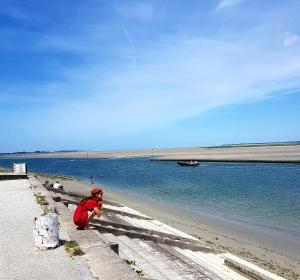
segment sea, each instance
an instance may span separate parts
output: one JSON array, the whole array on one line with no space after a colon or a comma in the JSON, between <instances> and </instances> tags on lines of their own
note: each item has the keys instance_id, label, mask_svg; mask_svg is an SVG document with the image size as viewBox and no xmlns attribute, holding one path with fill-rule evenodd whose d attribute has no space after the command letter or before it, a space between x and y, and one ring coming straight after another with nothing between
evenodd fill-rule
<instances>
[{"instance_id":1,"label":"sea","mask_svg":"<svg viewBox=\"0 0 300 280\"><path fill-rule=\"evenodd\" d=\"M287 235L296 240L300 240L300 164L287 163L283 164L273 163L238 163L216 162L201 162L198 167L181 167L174 161L153 161L149 158L102 159L50 158L5 159L0 157L0 167L11 168L13 163L27 162L29 172L39 172L71 176L87 180L89 176L93 176L94 182L103 186L145 199L170 205L200 214L206 214L236 222L254 226L277 233Z\"/></svg>"}]
</instances>

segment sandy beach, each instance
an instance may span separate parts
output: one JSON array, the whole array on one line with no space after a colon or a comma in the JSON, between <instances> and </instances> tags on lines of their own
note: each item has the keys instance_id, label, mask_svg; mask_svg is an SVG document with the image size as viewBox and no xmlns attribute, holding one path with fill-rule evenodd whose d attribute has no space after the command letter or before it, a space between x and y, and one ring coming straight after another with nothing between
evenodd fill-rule
<instances>
[{"instance_id":1,"label":"sandy beach","mask_svg":"<svg viewBox=\"0 0 300 280\"><path fill-rule=\"evenodd\" d=\"M5 157L24 158L117 158L140 157L151 157L156 160L177 160L192 159L204 161L227 161L280 162L300 162L300 145L294 144L287 144L269 145L264 145L235 146L221 147L202 147L180 148L158 148L123 150L101 151L89 151L67 152L35 153L17 154L5 155Z\"/></svg>"},{"instance_id":2,"label":"sandy beach","mask_svg":"<svg viewBox=\"0 0 300 280\"><path fill-rule=\"evenodd\" d=\"M289 279L300 279L300 270L299 241L288 240L283 237L279 239L272 236L272 232L266 233L256 231L253 227L219 219L208 215L201 215L187 211L179 207L166 205L136 197L122 192L109 189L104 189L106 199L118 202L122 204L130 207L176 228L194 236L205 242L208 245L216 250L221 250L230 252L254 263L270 271ZM47 176L44 175L37 178L42 182L46 180L53 181L57 179L64 185L65 190L88 195L90 186L79 180L71 180L63 177Z\"/></svg>"}]
</instances>

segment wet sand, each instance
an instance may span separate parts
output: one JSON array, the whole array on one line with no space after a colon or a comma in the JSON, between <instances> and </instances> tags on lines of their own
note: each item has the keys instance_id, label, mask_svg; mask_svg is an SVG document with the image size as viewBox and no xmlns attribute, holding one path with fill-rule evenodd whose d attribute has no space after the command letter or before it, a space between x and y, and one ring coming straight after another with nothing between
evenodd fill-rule
<instances>
[{"instance_id":1,"label":"wet sand","mask_svg":"<svg viewBox=\"0 0 300 280\"><path fill-rule=\"evenodd\" d=\"M135 209L141 212L198 238L216 250L223 250L232 253L250 261L270 271L289 279L300 279L300 244L299 240L294 240L288 237L275 235L271 232L264 232L249 225L238 223L213 216L191 212L187 210L179 208L175 206L171 206L133 196L123 192L105 188L105 199L115 201ZM79 180L69 180L62 177L58 179L64 186L65 190L80 193L85 195L89 195L89 191L92 186L85 183ZM48 178L44 177L38 177L43 183L46 179L53 183L57 177Z\"/></svg>"}]
</instances>

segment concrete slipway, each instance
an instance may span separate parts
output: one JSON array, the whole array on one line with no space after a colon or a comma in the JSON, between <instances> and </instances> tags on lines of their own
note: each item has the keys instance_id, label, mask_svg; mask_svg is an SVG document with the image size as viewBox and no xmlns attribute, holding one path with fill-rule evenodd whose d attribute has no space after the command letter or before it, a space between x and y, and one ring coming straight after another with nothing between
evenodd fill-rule
<instances>
[{"instance_id":1,"label":"concrete slipway","mask_svg":"<svg viewBox=\"0 0 300 280\"><path fill-rule=\"evenodd\" d=\"M81 199L80 195L56 191L49 189L56 201L56 205L60 210L64 218L65 226L69 228L69 235L81 244L84 250L106 244L115 243L119 244L119 256L115 255L115 259L127 260L135 270L139 271L145 279L217 279L232 280L255 279L272 279L283 280L283 278L271 273L237 257L225 252L217 252L213 251L200 241L194 237L142 214L135 210L115 202L109 201L105 201L103 213L101 219L95 219L92 224L94 226L87 232L93 232L94 236L91 245L85 240L87 231L74 231L74 226L71 221L72 213L76 206L76 202ZM103 274L101 279L112 279L108 273L108 278L105 278ZM98 267L102 265L98 262Z\"/></svg>"},{"instance_id":2,"label":"concrete slipway","mask_svg":"<svg viewBox=\"0 0 300 280\"><path fill-rule=\"evenodd\" d=\"M160 279L164 280L189 279L233 280L256 279L280 280L284 279L237 257L225 252L214 252L199 240L187 234L142 214L135 210L111 201L105 201L102 217L94 220L90 229L83 231L76 230L72 222L72 214L77 201L81 199L80 195L51 189L46 189L32 176L29 180L22 180L12 183L26 190L26 196L23 201L22 215L28 216L25 224L22 218L17 222L24 228L20 229L12 225L13 217L6 212L7 220L5 228L0 227L2 232L6 237L6 242L10 241L13 234L13 240L20 240L10 249L6 243L6 253L1 252L1 271L13 273L23 266L23 257L19 260L18 268L15 267L17 254L22 256L24 248L19 253L19 243L27 244L26 251L32 251L32 226L33 216L41 214L41 210L34 203L33 197L30 193L29 186L37 193L44 195L51 206L56 208L59 213L59 220L65 239L76 240L86 254L81 258L72 259L65 255L61 248L45 252L42 258L33 256L31 261L24 261L27 270L33 271L38 270L42 278L29 278L34 279L48 278L53 279L69 279L64 275L70 275L70 279L86 279L90 277L103 280L122 279ZM44 257L46 264L53 264L52 269L61 274L54 278L49 278L47 270L40 269ZM109 248L112 243L119 245L119 255ZM86 266L92 271L90 276L86 271ZM15 206L10 206L8 213L13 210ZM0 189L4 188L3 182L0 182ZM2 261L2 257L9 259L9 261ZM26 279L24 278L8 278L12 279ZM14 230L7 229L13 226ZM11 193L10 199L15 195Z\"/></svg>"}]
</instances>

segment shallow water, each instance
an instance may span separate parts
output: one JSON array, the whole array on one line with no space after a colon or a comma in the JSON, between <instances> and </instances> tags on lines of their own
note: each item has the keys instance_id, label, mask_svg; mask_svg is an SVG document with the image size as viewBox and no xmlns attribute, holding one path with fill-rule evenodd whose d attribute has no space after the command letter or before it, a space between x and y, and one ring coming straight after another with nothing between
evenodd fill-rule
<instances>
[{"instance_id":1,"label":"shallow water","mask_svg":"<svg viewBox=\"0 0 300 280\"><path fill-rule=\"evenodd\" d=\"M79 177L85 179L92 175L95 182L110 188L124 191L137 196L172 205L200 213L206 213L250 225L261 227L274 233L287 234L300 239L300 164L232 163L203 163L197 167L181 167L175 162L167 162L151 161L147 158L135 158L133 159L24 159L20 160L6 159L0 159L0 167L11 167L13 162L27 162L29 171L36 172L42 172Z\"/></svg>"}]
</instances>

